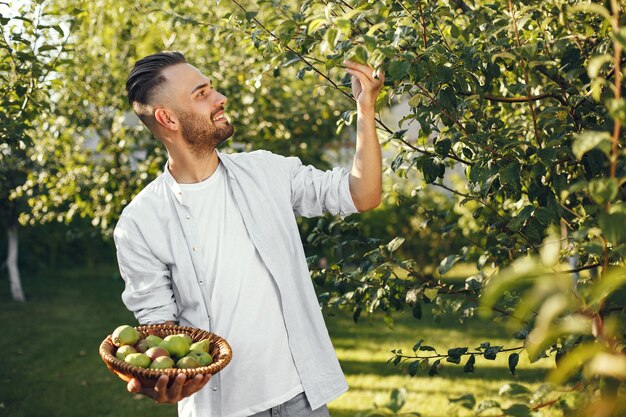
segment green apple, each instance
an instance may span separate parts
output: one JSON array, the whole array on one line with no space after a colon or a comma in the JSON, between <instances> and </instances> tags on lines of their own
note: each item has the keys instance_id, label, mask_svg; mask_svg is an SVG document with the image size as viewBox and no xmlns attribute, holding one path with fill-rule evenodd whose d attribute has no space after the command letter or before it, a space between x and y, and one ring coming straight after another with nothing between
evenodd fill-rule
<instances>
[{"instance_id":1,"label":"green apple","mask_svg":"<svg viewBox=\"0 0 626 417\"><path fill-rule=\"evenodd\" d=\"M182 333L179 334L171 335L166 336L163 340L170 340L175 337L181 337L186 341L188 345L191 345L193 342L193 340L189 335Z\"/></svg>"},{"instance_id":2,"label":"green apple","mask_svg":"<svg viewBox=\"0 0 626 417\"><path fill-rule=\"evenodd\" d=\"M148 335L145 339L148 345L148 348L159 346L160 344L163 340L162 338L156 335Z\"/></svg>"},{"instance_id":3,"label":"green apple","mask_svg":"<svg viewBox=\"0 0 626 417\"><path fill-rule=\"evenodd\" d=\"M186 356L195 358L200 364L201 366L205 366L209 365L213 362L213 358L212 357L208 352L204 352L190 351L190 353Z\"/></svg>"},{"instance_id":4,"label":"green apple","mask_svg":"<svg viewBox=\"0 0 626 417\"><path fill-rule=\"evenodd\" d=\"M165 349L169 352L171 356L178 358L184 357L189 351L189 345L186 340L182 337L178 335L173 335L165 338L159 346Z\"/></svg>"},{"instance_id":5,"label":"green apple","mask_svg":"<svg viewBox=\"0 0 626 417\"><path fill-rule=\"evenodd\" d=\"M134 328L128 325L123 325L118 327L113 331L112 335L112 339L113 343L117 346L130 345L135 345L139 339L140 335L138 331Z\"/></svg>"},{"instance_id":6,"label":"green apple","mask_svg":"<svg viewBox=\"0 0 626 417\"><path fill-rule=\"evenodd\" d=\"M115 354L116 358L120 360L124 361L126 356L129 354L133 353L137 353L136 349L132 346L128 345L123 345L118 348Z\"/></svg>"},{"instance_id":7,"label":"green apple","mask_svg":"<svg viewBox=\"0 0 626 417\"><path fill-rule=\"evenodd\" d=\"M190 351L203 352L204 352L208 353L210 344L210 340L209 339L205 339L198 342L195 342L190 345Z\"/></svg>"},{"instance_id":8,"label":"green apple","mask_svg":"<svg viewBox=\"0 0 626 417\"><path fill-rule=\"evenodd\" d=\"M153 347L148 349L145 353L153 362L156 358L163 356L169 357L170 356L169 352L165 349L157 346L158 347Z\"/></svg>"},{"instance_id":9,"label":"green apple","mask_svg":"<svg viewBox=\"0 0 626 417\"><path fill-rule=\"evenodd\" d=\"M184 338L190 346L193 342L193 339L187 334L182 333L177 335L180 336Z\"/></svg>"},{"instance_id":10,"label":"green apple","mask_svg":"<svg viewBox=\"0 0 626 417\"><path fill-rule=\"evenodd\" d=\"M164 369L173 368L175 367L175 363L173 359L171 357L167 356L160 356L155 359L152 362L149 367L151 369Z\"/></svg>"},{"instance_id":11,"label":"green apple","mask_svg":"<svg viewBox=\"0 0 626 417\"><path fill-rule=\"evenodd\" d=\"M151 362L150 358L145 354L143 353L131 353L126 356L124 360L128 363L135 366L143 368L148 368Z\"/></svg>"},{"instance_id":12,"label":"green apple","mask_svg":"<svg viewBox=\"0 0 626 417\"><path fill-rule=\"evenodd\" d=\"M196 368L201 366L197 359L191 356L184 356L176 362L176 367L181 369L192 368Z\"/></svg>"},{"instance_id":13,"label":"green apple","mask_svg":"<svg viewBox=\"0 0 626 417\"><path fill-rule=\"evenodd\" d=\"M146 339L141 339L134 345L137 352L144 353L148 350L150 346L149 347L148 343Z\"/></svg>"}]
</instances>

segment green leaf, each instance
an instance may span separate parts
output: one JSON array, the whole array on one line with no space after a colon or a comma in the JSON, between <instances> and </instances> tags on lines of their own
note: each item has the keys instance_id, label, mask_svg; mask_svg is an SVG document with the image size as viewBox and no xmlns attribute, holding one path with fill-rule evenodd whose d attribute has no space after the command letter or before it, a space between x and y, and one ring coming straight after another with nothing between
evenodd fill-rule
<instances>
[{"instance_id":1,"label":"green leaf","mask_svg":"<svg viewBox=\"0 0 626 417\"><path fill-rule=\"evenodd\" d=\"M437 98L441 106L442 106L446 109L451 111L455 110L457 104L456 97L453 90L449 87L445 87L438 94Z\"/></svg>"},{"instance_id":2,"label":"green leaf","mask_svg":"<svg viewBox=\"0 0 626 417\"><path fill-rule=\"evenodd\" d=\"M326 23L326 19L322 18L312 19L308 26L307 31L308 35L312 35L313 34L322 28L325 27Z\"/></svg>"},{"instance_id":3,"label":"green leaf","mask_svg":"<svg viewBox=\"0 0 626 417\"><path fill-rule=\"evenodd\" d=\"M513 404L513 405L503 410L506 414L511 416L514 417L532 417L532 413L530 408L527 405L523 404Z\"/></svg>"},{"instance_id":4,"label":"green leaf","mask_svg":"<svg viewBox=\"0 0 626 417\"><path fill-rule=\"evenodd\" d=\"M611 213L602 212L599 217L598 223L605 237L614 245L618 245L626 242L626 212L624 211L614 210L613 207Z\"/></svg>"},{"instance_id":5,"label":"green leaf","mask_svg":"<svg viewBox=\"0 0 626 417\"><path fill-rule=\"evenodd\" d=\"M465 394L461 396L456 398L451 398L448 400L452 403L457 403L463 407L469 409L473 409L476 403L476 400L473 394Z\"/></svg>"},{"instance_id":6,"label":"green leaf","mask_svg":"<svg viewBox=\"0 0 626 417\"><path fill-rule=\"evenodd\" d=\"M602 178L590 181L588 185L588 190L590 195L595 202L599 205L604 205L608 203L613 201L617 196L619 190L618 181L614 178Z\"/></svg>"},{"instance_id":7,"label":"green leaf","mask_svg":"<svg viewBox=\"0 0 626 417\"><path fill-rule=\"evenodd\" d=\"M606 8L599 4L595 3L589 3L587 4L577 4L571 7L569 11L570 13L579 12L594 13L600 15L606 19L610 22L612 18L610 12Z\"/></svg>"},{"instance_id":8,"label":"green leaf","mask_svg":"<svg viewBox=\"0 0 626 417\"><path fill-rule=\"evenodd\" d=\"M468 360L464 366L464 370L463 368L464 373L473 373L476 359L475 360L475 355L470 355L470 356L468 359Z\"/></svg>"},{"instance_id":9,"label":"green leaf","mask_svg":"<svg viewBox=\"0 0 626 417\"><path fill-rule=\"evenodd\" d=\"M607 63L612 62L613 58L611 55L606 54L600 55L592 57L589 61L587 68L588 75L592 79L598 77L600 71L603 65Z\"/></svg>"},{"instance_id":10,"label":"green leaf","mask_svg":"<svg viewBox=\"0 0 626 417\"><path fill-rule=\"evenodd\" d=\"M387 246L388 252L392 253L398 249L405 241L405 237L396 237L390 241Z\"/></svg>"},{"instance_id":11,"label":"green leaf","mask_svg":"<svg viewBox=\"0 0 626 417\"><path fill-rule=\"evenodd\" d=\"M421 105L423 99L423 95L421 93L417 93L412 97L407 102L410 107L417 107Z\"/></svg>"},{"instance_id":12,"label":"green leaf","mask_svg":"<svg viewBox=\"0 0 626 417\"><path fill-rule=\"evenodd\" d=\"M245 17L248 22L252 21L256 16L258 13L258 11L246 11L245 13Z\"/></svg>"},{"instance_id":13,"label":"green leaf","mask_svg":"<svg viewBox=\"0 0 626 417\"><path fill-rule=\"evenodd\" d=\"M420 361L418 360L411 362L408 368L409 375L412 377L414 377L417 373L417 372L420 368Z\"/></svg>"},{"instance_id":14,"label":"green leaf","mask_svg":"<svg viewBox=\"0 0 626 417\"><path fill-rule=\"evenodd\" d=\"M452 143L451 145L451 139L441 139L443 140L438 140L435 144L434 149L435 147L435 152L442 158L446 158L448 155L450 151Z\"/></svg>"},{"instance_id":15,"label":"green leaf","mask_svg":"<svg viewBox=\"0 0 626 417\"><path fill-rule=\"evenodd\" d=\"M483 355L485 359L491 360L495 360L497 356L497 353L501 351L502 347L503 346L490 346L485 349L485 350Z\"/></svg>"},{"instance_id":16,"label":"green leaf","mask_svg":"<svg viewBox=\"0 0 626 417\"><path fill-rule=\"evenodd\" d=\"M512 397L528 395L532 392L528 388L522 385L515 383L507 383L500 388L498 395L505 397Z\"/></svg>"},{"instance_id":17,"label":"green leaf","mask_svg":"<svg viewBox=\"0 0 626 417\"><path fill-rule=\"evenodd\" d=\"M451 356L459 357L466 353L468 351L468 347L456 347L458 348L453 348L448 350L448 355Z\"/></svg>"},{"instance_id":18,"label":"green leaf","mask_svg":"<svg viewBox=\"0 0 626 417\"><path fill-rule=\"evenodd\" d=\"M390 397L390 401L385 405L395 413L397 413L404 405L406 401L406 397L407 393L406 389L402 388L394 388L391 393Z\"/></svg>"},{"instance_id":19,"label":"green leaf","mask_svg":"<svg viewBox=\"0 0 626 417\"><path fill-rule=\"evenodd\" d=\"M446 359L446 361L451 363L458 364L461 362L461 357L459 356L448 356Z\"/></svg>"},{"instance_id":20,"label":"green leaf","mask_svg":"<svg viewBox=\"0 0 626 417\"><path fill-rule=\"evenodd\" d=\"M428 372L428 375L431 376L437 375L440 367L440 364L441 360L439 359L433 363Z\"/></svg>"},{"instance_id":21,"label":"green leaf","mask_svg":"<svg viewBox=\"0 0 626 417\"><path fill-rule=\"evenodd\" d=\"M519 361L519 354L517 353L513 353L509 356L508 360L508 364L511 374L515 375L516 367L518 365Z\"/></svg>"},{"instance_id":22,"label":"green leaf","mask_svg":"<svg viewBox=\"0 0 626 417\"><path fill-rule=\"evenodd\" d=\"M603 350L603 348L600 344L592 342L587 342L579 345L564 355L560 360L557 367L549 374L548 380L553 383L559 385L563 383L572 376L578 372L582 365L590 361L591 358Z\"/></svg>"},{"instance_id":23,"label":"green leaf","mask_svg":"<svg viewBox=\"0 0 626 417\"><path fill-rule=\"evenodd\" d=\"M604 275L601 280L597 280L589 290L589 294L587 297L587 303L590 305L598 305L611 294L620 288L626 285L626 268L613 268ZM626 223L622 222L622 229Z\"/></svg>"},{"instance_id":24,"label":"green leaf","mask_svg":"<svg viewBox=\"0 0 626 417\"><path fill-rule=\"evenodd\" d=\"M424 351L432 351L436 353L436 351L434 347L426 345L421 345L419 348L419 350Z\"/></svg>"},{"instance_id":25,"label":"green leaf","mask_svg":"<svg viewBox=\"0 0 626 417\"><path fill-rule=\"evenodd\" d=\"M337 18L333 20L335 24L342 34L343 34L347 37L349 37L351 33L351 20L349 19L341 18Z\"/></svg>"},{"instance_id":26,"label":"green leaf","mask_svg":"<svg viewBox=\"0 0 626 417\"><path fill-rule=\"evenodd\" d=\"M438 268L438 274L443 275L451 269L458 261L462 259L462 256L458 255L450 255L448 256L442 260Z\"/></svg>"},{"instance_id":27,"label":"green leaf","mask_svg":"<svg viewBox=\"0 0 626 417\"><path fill-rule=\"evenodd\" d=\"M608 132L598 131L586 131L575 135L572 149L575 156L578 160L582 159L583 155L595 148L599 148L607 157L610 154L612 137Z\"/></svg>"},{"instance_id":28,"label":"green leaf","mask_svg":"<svg viewBox=\"0 0 626 417\"><path fill-rule=\"evenodd\" d=\"M438 294L438 288L428 288L424 289L424 295L429 301L433 302L436 298Z\"/></svg>"},{"instance_id":29,"label":"green leaf","mask_svg":"<svg viewBox=\"0 0 626 417\"><path fill-rule=\"evenodd\" d=\"M42 46L38 48L38 52L43 52L52 50L56 50L58 49L56 46L52 45L42 45Z\"/></svg>"},{"instance_id":30,"label":"green leaf","mask_svg":"<svg viewBox=\"0 0 626 417\"><path fill-rule=\"evenodd\" d=\"M410 63L406 61L401 61L395 60L390 63L389 68L389 73L394 80L401 80L405 78L410 68Z\"/></svg>"},{"instance_id":31,"label":"green leaf","mask_svg":"<svg viewBox=\"0 0 626 417\"><path fill-rule=\"evenodd\" d=\"M422 344L424 340L422 339L419 340L419 341L415 343L412 350L415 352L419 349L420 345Z\"/></svg>"}]
</instances>

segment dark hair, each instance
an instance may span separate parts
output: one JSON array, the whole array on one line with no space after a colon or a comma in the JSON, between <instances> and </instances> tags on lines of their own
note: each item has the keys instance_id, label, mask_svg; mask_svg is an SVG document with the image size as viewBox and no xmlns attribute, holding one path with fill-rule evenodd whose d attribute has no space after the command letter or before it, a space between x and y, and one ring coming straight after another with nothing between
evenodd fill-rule
<instances>
[{"instance_id":1,"label":"dark hair","mask_svg":"<svg viewBox=\"0 0 626 417\"><path fill-rule=\"evenodd\" d=\"M135 102L142 104L148 104L151 94L155 88L165 81L164 77L161 73L163 69L173 65L187 62L183 54L175 51L163 51L144 57L136 62L126 82L126 88L128 100L131 105Z\"/></svg>"}]
</instances>

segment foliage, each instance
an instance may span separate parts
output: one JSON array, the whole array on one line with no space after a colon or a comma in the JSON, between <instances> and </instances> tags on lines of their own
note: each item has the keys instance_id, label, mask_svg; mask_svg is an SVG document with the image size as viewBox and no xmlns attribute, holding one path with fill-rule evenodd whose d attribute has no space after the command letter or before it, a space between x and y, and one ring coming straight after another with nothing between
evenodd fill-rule
<instances>
[{"instance_id":1,"label":"foliage","mask_svg":"<svg viewBox=\"0 0 626 417\"><path fill-rule=\"evenodd\" d=\"M236 136L222 151L262 148L301 156L303 162L325 167L331 164L322 157L336 142L329 142L336 128L327 120L340 114L333 107L334 99L322 90L314 96L306 92L314 87L314 82L283 83L282 73L291 71L250 52L253 46L247 46L241 41L248 34L208 22L219 21L218 10L201 10L190 1L176 3L176 8L145 2L135 5L121 5L110 0L74 2L55 0L47 4L52 12L73 18L71 36L73 65L64 68L56 87L57 99L53 109L41 114L35 127L39 139L27 153L37 160L38 169L31 169L27 179L15 184L14 197L22 197L36 193L43 197L29 200L29 210L22 213L21 223L33 225L39 222L59 221L69 223L77 217L87 218L106 235L110 234L121 211L131 198L160 172L165 162L164 149L137 120L126 101L124 85L127 74L136 60L150 53L165 49L177 49L183 51L191 63L211 76L217 89L229 98L228 115L238 122ZM315 106L319 99L327 100L328 106ZM241 50L232 51L232 44L244 45Z\"/></svg>"},{"instance_id":2,"label":"foliage","mask_svg":"<svg viewBox=\"0 0 626 417\"><path fill-rule=\"evenodd\" d=\"M351 99L342 61L347 58L363 62L388 75L380 107L406 101L410 109L396 128L379 119L382 140L396 155L388 163L386 175L394 183L387 195L386 208L399 207L402 217L377 240L363 233L376 227L325 219L308 228L310 245L332 245L341 250L319 252L329 259L313 272L315 282L326 290L321 301L352 311L355 322L364 314L385 311L387 324L393 325L392 311L409 309L418 320L424 308L465 319L483 310L506 317L521 346L456 346L441 354L420 340L408 356L396 349L390 361L415 373L437 374L444 363L461 364L472 373L478 357L486 361L507 353L512 374L522 351L534 360L552 356L557 364L552 382L567 385L583 395L582 406L570 407L563 397L534 405L531 397L501 411L507 415L528 415L542 405L602 416L618 413L626 371L624 348L624 258L626 254L623 129L626 119L621 52L626 40L623 5L614 0L598 3L582 0L507 1L419 0L310 0L299 2L221 0L219 8L199 8L190 1L121 6L109 0L80 3L56 0L53 7L77 20L72 32L75 64L63 71L55 104L35 123L25 122L43 139L32 148L19 151L38 163L24 183L14 182L14 198L33 197L22 221L70 220L77 215L85 216L106 233L110 231L123 205L161 169L165 157L143 128L133 123L123 96L123 81L135 58L168 47L184 50L197 66L211 68L217 86L233 100L231 113L243 130L230 146L246 149L257 146L298 154L322 167L335 117L339 133L354 121ZM460 283L445 278L461 263L476 266ZM95 153L84 150L85 138L93 139ZM419 126L417 136L409 136L411 126ZM321 260L312 256L312 268ZM458 403L471 404L469 396Z\"/></svg>"},{"instance_id":3,"label":"foliage","mask_svg":"<svg viewBox=\"0 0 626 417\"><path fill-rule=\"evenodd\" d=\"M48 110L52 104L50 98L59 82L54 73L65 64L63 56L66 47L67 37L65 31L43 6L33 3L21 5L17 16L7 12L0 4L0 79L0 139L0 215L2 228L8 228L16 224L19 216L27 207L26 201L32 194L20 196L22 198L10 198L12 190L23 183L30 173L35 173L38 162L35 155L29 152L36 142L35 123L40 114Z\"/></svg>"},{"instance_id":4,"label":"foliage","mask_svg":"<svg viewBox=\"0 0 626 417\"><path fill-rule=\"evenodd\" d=\"M423 183L445 190L459 210L456 223L440 225L438 213L424 211L430 226L464 241L460 250L447 252L435 274L398 249L407 240L403 233L383 243L359 238L355 225L327 226L352 230L345 239L318 226L310 240L340 246L346 255L314 273L316 282L332 289L323 300L352 310L356 321L363 312L411 308L418 319L423 304L464 317L471 316L481 306L513 318L515 332L523 346L510 348L485 344L474 350L460 345L443 354L422 355L429 347L418 342L412 356L395 351L391 362L407 364L410 375L422 370L435 375L443 362L458 363L466 356L465 371L473 373L476 355L488 360L510 350L509 368L513 374L522 349L534 360L551 355L560 363L553 377L555 382L582 381L578 388L587 395L586 414L611 415L618 403L620 381L626 378L624 363L623 297L619 297L624 267L624 172L621 125L626 119L621 72L623 46L626 42L622 5L613 0L605 5L580 1L551 1L520 3L495 0L483 2L359 1L310 1L294 8L272 1L258 1L254 6L232 1L239 9L230 16L229 23L250 33L259 53L298 68L297 78L315 77L346 95L341 62L347 58L367 63L387 75L388 88L380 104L406 99L410 108L396 130L379 121L385 140L397 147L397 155L390 164L388 173L415 178L418 183L411 195L416 200ZM457 263L474 263L478 272L459 285L440 279ZM527 415L534 409L524 404L502 411L507 415ZM417 138L406 136L411 123L420 125ZM462 181L450 181L450 171L463 172ZM600 274L582 275L582 271L599 269ZM348 111L340 123L352 122ZM548 406L562 406L556 400Z\"/></svg>"}]
</instances>

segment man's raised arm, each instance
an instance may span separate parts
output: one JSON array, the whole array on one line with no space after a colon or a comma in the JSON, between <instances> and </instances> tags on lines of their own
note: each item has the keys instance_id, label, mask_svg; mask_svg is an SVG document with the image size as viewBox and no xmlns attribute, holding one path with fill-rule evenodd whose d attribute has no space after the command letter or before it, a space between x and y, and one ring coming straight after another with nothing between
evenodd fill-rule
<instances>
[{"instance_id":1,"label":"man's raised arm","mask_svg":"<svg viewBox=\"0 0 626 417\"><path fill-rule=\"evenodd\" d=\"M376 130L375 117L375 103L384 83L384 76L382 72L376 79L373 69L369 66L349 61L345 61L346 72L352 75L352 91L357 104L357 126L356 149L349 180L350 190L356 208L360 211L370 210L378 206L381 200L382 186L382 163L381 150Z\"/></svg>"}]
</instances>

